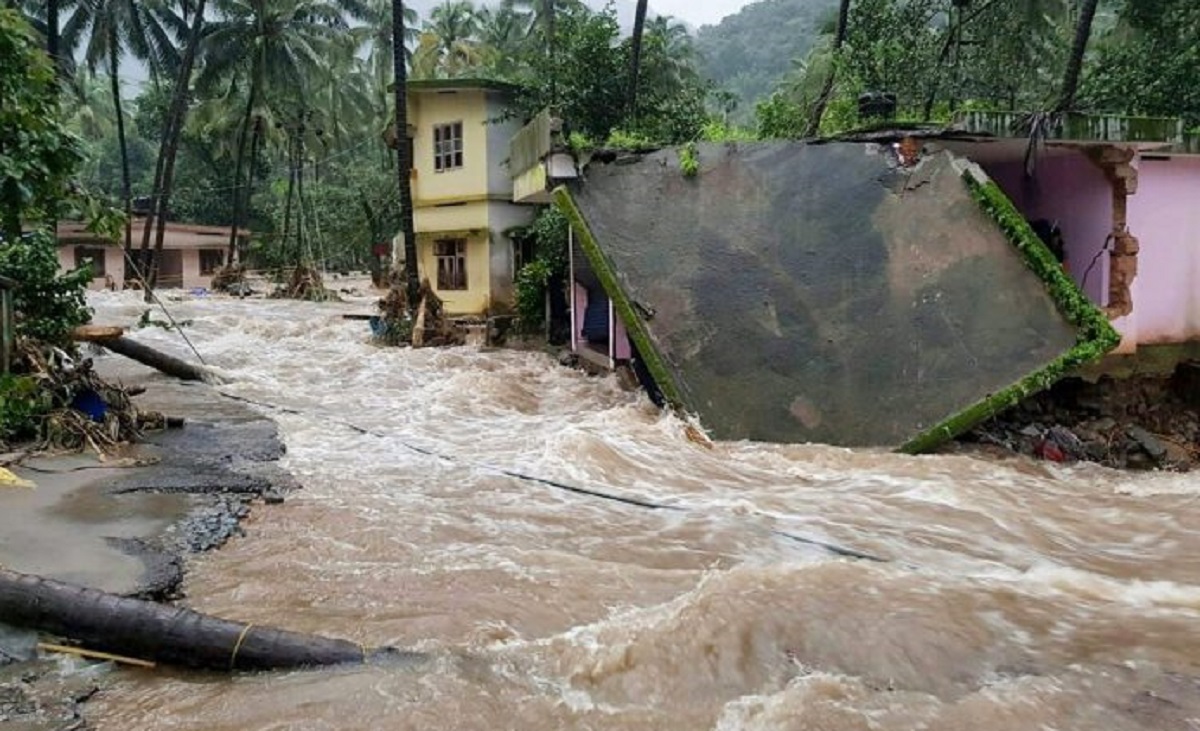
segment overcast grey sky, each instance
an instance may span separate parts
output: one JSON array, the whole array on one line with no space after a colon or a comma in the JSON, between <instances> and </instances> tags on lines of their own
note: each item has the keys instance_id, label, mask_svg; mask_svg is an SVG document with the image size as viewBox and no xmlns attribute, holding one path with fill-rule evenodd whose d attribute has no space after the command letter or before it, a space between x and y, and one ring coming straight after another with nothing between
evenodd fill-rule
<instances>
[{"instance_id":1,"label":"overcast grey sky","mask_svg":"<svg viewBox=\"0 0 1200 731\"><path fill-rule=\"evenodd\" d=\"M735 13L754 0L651 0L650 5L657 12L679 18L694 26L717 23L727 15Z\"/></svg>"}]
</instances>

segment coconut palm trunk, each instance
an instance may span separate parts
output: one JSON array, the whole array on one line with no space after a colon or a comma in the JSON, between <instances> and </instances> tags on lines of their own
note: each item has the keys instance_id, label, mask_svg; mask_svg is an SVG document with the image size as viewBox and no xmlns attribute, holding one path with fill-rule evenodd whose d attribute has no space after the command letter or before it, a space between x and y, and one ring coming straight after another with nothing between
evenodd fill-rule
<instances>
[{"instance_id":1,"label":"coconut palm trunk","mask_svg":"<svg viewBox=\"0 0 1200 731\"><path fill-rule=\"evenodd\" d=\"M394 117L397 139L397 173L401 211L401 230L404 241L406 280L406 292L410 311L415 312L419 305L420 287L418 272L418 257L415 233L411 179L410 175L413 165L411 148L408 142L407 87L407 73L404 50L404 0L392 0L392 17L394 88L393 100L395 108Z\"/></svg>"},{"instance_id":2,"label":"coconut palm trunk","mask_svg":"<svg viewBox=\"0 0 1200 731\"><path fill-rule=\"evenodd\" d=\"M556 13L555 0L543 0L543 8L546 33L547 50L551 63L551 68L557 68L556 21ZM550 95L552 105L557 105L558 101L557 84L557 75L553 74L550 81Z\"/></svg>"},{"instance_id":3,"label":"coconut palm trunk","mask_svg":"<svg viewBox=\"0 0 1200 731\"><path fill-rule=\"evenodd\" d=\"M165 233L165 225L173 182L174 170L187 109L188 95L196 53L201 40L206 0L198 0L192 9L193 17L187 45L173 92L172 102L160 151L161 179L156 181L154 213L153 219L156 225L154 254L147 277L145 298L149 302L152 298L152 291L157 284ZM147 243L150 218L147 219L147 235L143 240L143 246Z\"/></svg>"},{"instance_id":4,"label":"coconut palm trunk","mask_svg":"<svg viewBox=\"0 0 1200 731\"><path fill-rule=\"evenodd\" d=\"M47 5L46 23L47 33L47 51L54 65L57 80L62 80L63 66L60 51L60 37L59 4L58 0L48 0Z\"/></svg>"},{"instance_id":5,"label":"coconut palm trunk","mask_svg":"<svg viewBox=\"0 0 1200 731\"><path fill-rule=\"evenodd\" d=\"M344 664L360 664L368 659L370 653L358 643L225 620L166 605L104 593L97 590L0 568L0 613L7 623L79 641L90 650L108 652L175 666L225 672L299 668Z\"/></svg>"},{"instance_id":6,"label":"coconut palm trunk","mask_svg":"<svg viewBox=\"0 0 1200 731\"><path fill-rule=\"evenodd\" d=\"M109 63L111 90L114 106L121 164L122 178L122 199L125 216L125 233L124 248L127 256L132 256L132 208L131 177L126 134L121 100L120 83L118 72L119 65L118 46L115 28L110 28Z\"/></svg>"},{"instance_id":7,"label":"coconut palm trunk","mask_svg":"<svg viewBox=\"0 0 1200 731\"><path fill-rule=\"evenodd\" d=\"M260 154L264 131L264 122L262 116L256 116L252 125L250 150L248 163L246 201L246 213L248 217L256 180L255 174L257 162ZM237 250L237 244L242 243L239 238L233 251L230 251L226 264L232 266L236 252L240 261L241 252Z\"/></svg>"},{"instance_id":8,"label":"coconut palm trunk","mask_svg":"<svg viewBox=\"0 0 1200 731\"><path fill-rule=\"evenodd\" d=\"M631 45L631 62L628 97L628 113L636 122L637 110L637 102L645 21L648 8L648 0L638 0L636 8L635 20Z\"/></svg>"},{"instance_id":9,"label":"coconut palm trunk","mask_svg":"<svg viewBox=\"0 0 1200 731\"><path fill-rule=\"evenodd\" d=\"M244 197L242 191L242 178L248 139L259 87L261 83L261 75L257 56L251 75L251 81L246 108L239 130L234 169L234 183L232 191L232 217L228 248L228 260L231 265L236 252L237 234L240 222Z\"/></svg>"},{"instance_id":10,"label":"coconut palm trunk","mask_svg":"<svg viewBox=\"0 0 1200 731\"><path fill-rule=\"evenodd\" d=\"M239 129L238 144L235 159L234 182L232 194L232 220L229 240L228 261L232 265L235 256L238 238L238 229L241 224L244 200L248 209L249 192L243 194L242 185L243 170L248 139L254 111L264 84L265 62L261 50L256 53L252 62L246 109ZM266 33L261 27L263 18L259 14L260 33Z\"/></svg>"},{"instance_id":11,"label":"coconut palm trunk","mask_svg":"<svg viewBox=\"0 0 1200 731\"><path fill-rule=\"evenodd\" d=\"M1071 51L1064 74L1063 84L1056 111L1061 112L1070 111L1074 105L1079 83L1084 58L1090 38L1094 19L1098 5L1098 0L1083 0L1076 28Z\"/></svg>"},{"instance_id":12,"label":"coconut palm trunk","mask_svg":"<svg viewBox=\"0 0 1200 731\"><path fill-rule=\"evenodd\" d=\"M848 26L848 19L851 0L840 0L836 31L832 52L832 61L831 66L809 116L808 123L804 131L804 137L814 137L819 132L821 123L830 98L832 94L835 81L838 55L845 42Z\"/></svg>"}]
</instances>

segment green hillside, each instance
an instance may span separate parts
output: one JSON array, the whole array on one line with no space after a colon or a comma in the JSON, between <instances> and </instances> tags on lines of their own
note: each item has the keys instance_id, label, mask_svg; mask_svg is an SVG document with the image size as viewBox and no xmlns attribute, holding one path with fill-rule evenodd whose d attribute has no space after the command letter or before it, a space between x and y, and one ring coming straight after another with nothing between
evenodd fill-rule
<instances>
[{"instance_id":1,"label":"green hillside","mask_svg":"<svg viewBox=\"0 0 1200 731\"><path fill-rule=\"evenodd\" d=\"M793 59L801 59L806 55L824 26L832 26L837 5L836 0L762 0L744 7L739 13L725 18L719 25L702 27L698 32L697 47L702 57L702 70L723 88L736 94L741 101L742 115L751 110L755 101L771 92L776 82L791 67Z\"/></svg>"}]
</instances>

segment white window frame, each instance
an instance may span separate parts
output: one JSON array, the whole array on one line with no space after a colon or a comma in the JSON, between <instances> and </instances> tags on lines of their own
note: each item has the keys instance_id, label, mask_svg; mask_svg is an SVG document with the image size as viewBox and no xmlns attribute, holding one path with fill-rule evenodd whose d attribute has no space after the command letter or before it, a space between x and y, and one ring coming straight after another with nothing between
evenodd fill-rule
<instances>
[{"instance_id":1,"label":"white window frame","mask_svg":"<svg viewBox=\"0 0 1200 731\"><path fill-rule=\"evenodd\" d=\"M434 242L434 256L436 261L437 283L437 291L465 291L469 289L467 251L468 246L467 239L439 239Z\"/></svg>"},{"instance_id":2,"label":"white window frame","mask_svg":"<svg viewBox=\"0 0 1200 731\"><path fill-rule=\"evenodd\" d=\"M461 169L464 167L464 147L463 124L462 120L449 123L436 125L433 128L434 140L434 170L438 173Z\"/></svg>"}]
</instances>

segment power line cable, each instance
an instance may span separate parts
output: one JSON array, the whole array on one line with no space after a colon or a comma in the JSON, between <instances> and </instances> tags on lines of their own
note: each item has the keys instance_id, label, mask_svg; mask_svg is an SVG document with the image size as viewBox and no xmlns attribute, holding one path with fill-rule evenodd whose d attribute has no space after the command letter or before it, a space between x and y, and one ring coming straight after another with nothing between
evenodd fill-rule
<instances>
[{"instance_id":1,"label":"power line cable","mask_svg":"<svg viewBox=\"0 0 1200 731\"><path fill-rule=\"evenodd\" d=\"M132 257L129 251L122 247L123 254L127 264L131 268L138 279L146 288L146 292L159 306L174 329L181 337L195 355L201 364L207 366L206 361L187 335L176 321L164 303L153 289Z\"/></svg>"},{"instance_id":2,"label":"power line cable","mask_svg":"<svg viewBox=\"0 0 1200 731\"><path fill-rule=\"evenodd\" d=\"M217 393L228 399L273 411L295 415L321 419L366 436L395 441L405 448L421 455L453 463L463 464L524 482L541 485L556 490L582 496L644 509L682 513L697 513L696 509L655 500L624 496L603 490L584 487L507 468L499 467L475 460L443 453L410 442L396 435L364 427L345 420L313 412L261 401L230 393L218 388ZM880 563L889 563L889 559L841 545L776 529L770 529L772 534L800 544L815 547L841 557Z\"/></svg>"}]
</instances>

